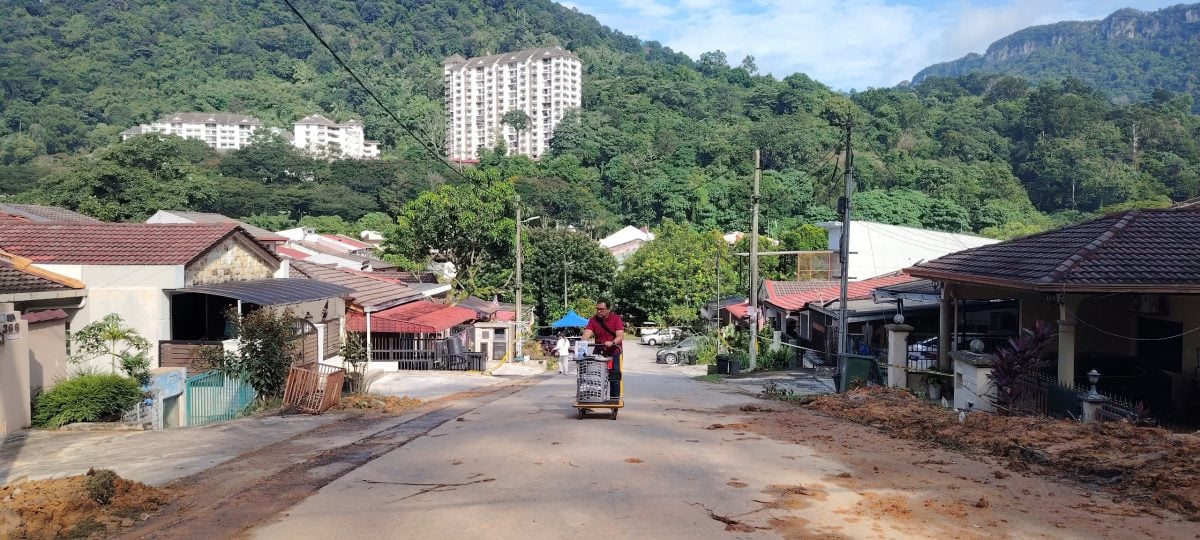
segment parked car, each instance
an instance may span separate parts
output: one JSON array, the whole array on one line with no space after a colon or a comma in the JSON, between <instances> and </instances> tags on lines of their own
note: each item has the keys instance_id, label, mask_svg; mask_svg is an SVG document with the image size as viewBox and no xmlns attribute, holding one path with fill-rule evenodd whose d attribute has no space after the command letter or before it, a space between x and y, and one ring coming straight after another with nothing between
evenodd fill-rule
<instances>
[{"instance_id":1,"label":"parked car","mask_svg":"<svg viewBox=\"0 0 1200 540\"><path fill-rule=\"evenodd\" d=\"M701 336L693 336L682 340L677 345L661 348L656 352L656 363L674 364L679 363L695 356L700 343Z\"/></svg>"},{"instance_id":2,"label":"parked car","mask_svg":"<svg viewBox=\"0 0 1200 540\"><path fill-rule=\"evenodd\" d=\"M653 346L666 345L670 345L676 343L679 339L682 332L679 328L665 328L652 333L644 334L638 339L641 344Z\"/></svg>"},{"instance_id":3,"label":"parked car","mask_svg":"<svg viewBox=\"0 0 1200 540\"><path fill-rule=\"evenodd\" d=\"M651 321L647 321L638 326L637 331L639 336L643 336L658 333L661 329L655 322Z\"/></svg>"}]
</instances>

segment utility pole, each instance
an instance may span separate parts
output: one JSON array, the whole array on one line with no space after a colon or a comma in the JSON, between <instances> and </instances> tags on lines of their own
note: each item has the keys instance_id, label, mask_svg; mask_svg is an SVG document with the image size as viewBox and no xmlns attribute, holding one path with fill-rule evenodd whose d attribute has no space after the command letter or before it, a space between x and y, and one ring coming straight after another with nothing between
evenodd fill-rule
<instances>
[{"instance_id":1,"label":"utility pole","mask_svg":"<svg viewBox=\"0 0 1200 540\"><path fill-rule=\"evenodd\" d=\"M720 245L723 240L718 238L715 248L715 295L714 314L715 334L716 350L719 355L721 352L721 343L720 306L721 302L720 289Z\"/></svg>"},{"instance_id":2,"label":"utility pole","mask_svg":"<svg viewBox=\"0 0 1200 540\"><path fill-rule=\"evenodd\" d=\"M756 367L758 343L758 323L760 315L758 311L758 255L759 203L760 195L759 191L761 170L761 151L755 148L755 167L753 179L751 237L750 254L750 307L749 305L751 331L748 369L752 371Z\"/></svg>"},{"instance_id":3,"label":"utility pole","mask_svg":"<svg viewBox=\"0 0 1200 540\"><path fill-rule=\"evenodd\" d=\"M515 281L516 287L516 353L513 357L514 360L519 357L523 359L523 337L522 328L523 324L522 301L522 244L521 233L522 225L521 202L519 194L515 195L516 207L516 263L515 267L516 277Z\"/></svg>"},{"instance_id":4,"label":"utility pole","mask_svg":"<svg viewBox=\"0 0 1200 540\"><path fill-rule=\"evenodd\" d=\"M847 334L848 330L847 317L848 274L850 249L849 245L851 218L851 199L853 188L851 136L852 128L852 121L848 115L845 126L845 142L846 152L844 177L845 193L839 205L842 215L842 226L839 249L841 274L840 279L839 313L838 330L838 351L839 357L843 357L847 352Z\"/></svg>"}]
</instances>

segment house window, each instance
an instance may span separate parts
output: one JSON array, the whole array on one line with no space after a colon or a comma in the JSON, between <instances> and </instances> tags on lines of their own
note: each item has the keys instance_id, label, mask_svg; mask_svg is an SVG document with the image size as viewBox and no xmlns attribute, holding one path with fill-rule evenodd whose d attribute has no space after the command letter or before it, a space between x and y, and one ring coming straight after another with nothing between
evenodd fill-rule
<instances>
[{"instance_id":1,"label":"house window","mask_svg":"<svg viewBox=\"0 0 1200 540\"><path fill-rule=\"evenodd\" d=\"M810 315L807 311L796 314L797 335L803 340L808 341L812 340L811 331L811 326Z\"/></svg>"}]
</instances>

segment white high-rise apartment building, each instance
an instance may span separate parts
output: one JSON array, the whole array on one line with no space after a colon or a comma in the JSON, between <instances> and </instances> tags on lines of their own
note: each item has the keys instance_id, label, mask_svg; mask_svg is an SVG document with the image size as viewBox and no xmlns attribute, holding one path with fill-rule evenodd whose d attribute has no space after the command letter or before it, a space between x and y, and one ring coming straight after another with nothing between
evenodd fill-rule
<instances>
[{"instance_id":1,"label":"white high-rise apartment building","mask_svg":"<svg viewBox=\"0 0 1200 540\"><path fill-rule=\"evenodd\" d=\"M521 154L536 159L547 151L554 129L567 110L581 107L581 90L582 64L575 54L560 47L531 49L468 59L456 54L443 61L447 131L447 143L449 158L456 161L476 161L482 150L496 147L498 135L503 137L510 154ZM528 127L519 133L501 121L506 112L523 110L531 118Z\"/></svg>"},{"instance_id":2,"label":"white high-rise apartment building","mask_svg":"<svg viewBox=\"0 0 1200 540\"><path fill-rule=\"evenodd\" d=\"M365 139L362 124L352 119L340 125L317 113L304 118L294 124L293 137L294 146L303 149L316 156L334 158L373 159L379 157L379 142Z\"/></svg>"},{"instance_id":3,"label":"white high-rise apartment building","mask_svg":"<svg viewBox=\"0 0 1200 540\"><path fill-rule=\"evenodd\" d=\"M156 133L175 135L186 138L203 140L208 146L218 150L236 150L249 145L251 135L263 125L257 118L239 114L190 112L175 114L163 117L150 124L143 124L126 130L121 133L122 141L141 134Z\"/></svg>"}]
</instances>

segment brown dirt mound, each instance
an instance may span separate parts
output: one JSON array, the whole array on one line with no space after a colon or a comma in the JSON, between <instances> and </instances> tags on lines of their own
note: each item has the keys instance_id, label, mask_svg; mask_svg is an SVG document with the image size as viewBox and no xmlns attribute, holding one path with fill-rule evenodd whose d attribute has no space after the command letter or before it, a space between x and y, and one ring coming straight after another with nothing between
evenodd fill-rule
<instances>
[{"instance_id":1,"label":"brown dirt mound","mask_svg":"<svg viewBox=\"0 0 1200 540\"><path fill-rule=\"evenodd\" d=\"M1174 433L1159 428L1141 427L1125 422L1107 422L1089 425L1045 417L1002 416L980 412L970 413L960 424L957 414L898 390L875 387L855 390L846 394L822 396L807 406L845 419L879 428L899 437L933 442L953 447L983 450L1007 458L1017 467L1034 465L1087 481L1096 482L1122 495L1189 516L1200 516L1200 436Z\"/></svg>"},{"instance_id":2,"label":"brown dirt mound","mask_svg":"<svg viewBox=\"0 0 1200 540\"><path fill-rule=\"evenodd\" d=\"M65 537L84 538L105 536L108 531L131 526L159 508L170 499L167 493L141 483L116 477L112 480L112 497L107 505L96 502L86 486L87 474L57 479L31 481L0 487L0 538L28 538L32 539Z\"/></svg>"},{"instance_id":3,"label":"brown dirt mound","mask_svg":"<svg viewBox=\"0 0 1200 540\"><path fill-rule=\"evenodd\" d=\"M415 398L387 396L372 394L353 394L342 398L332 410L345 411L378 412L389 414L402 413L419 406L422 402Z\"/></svg>"}]
</instances>

